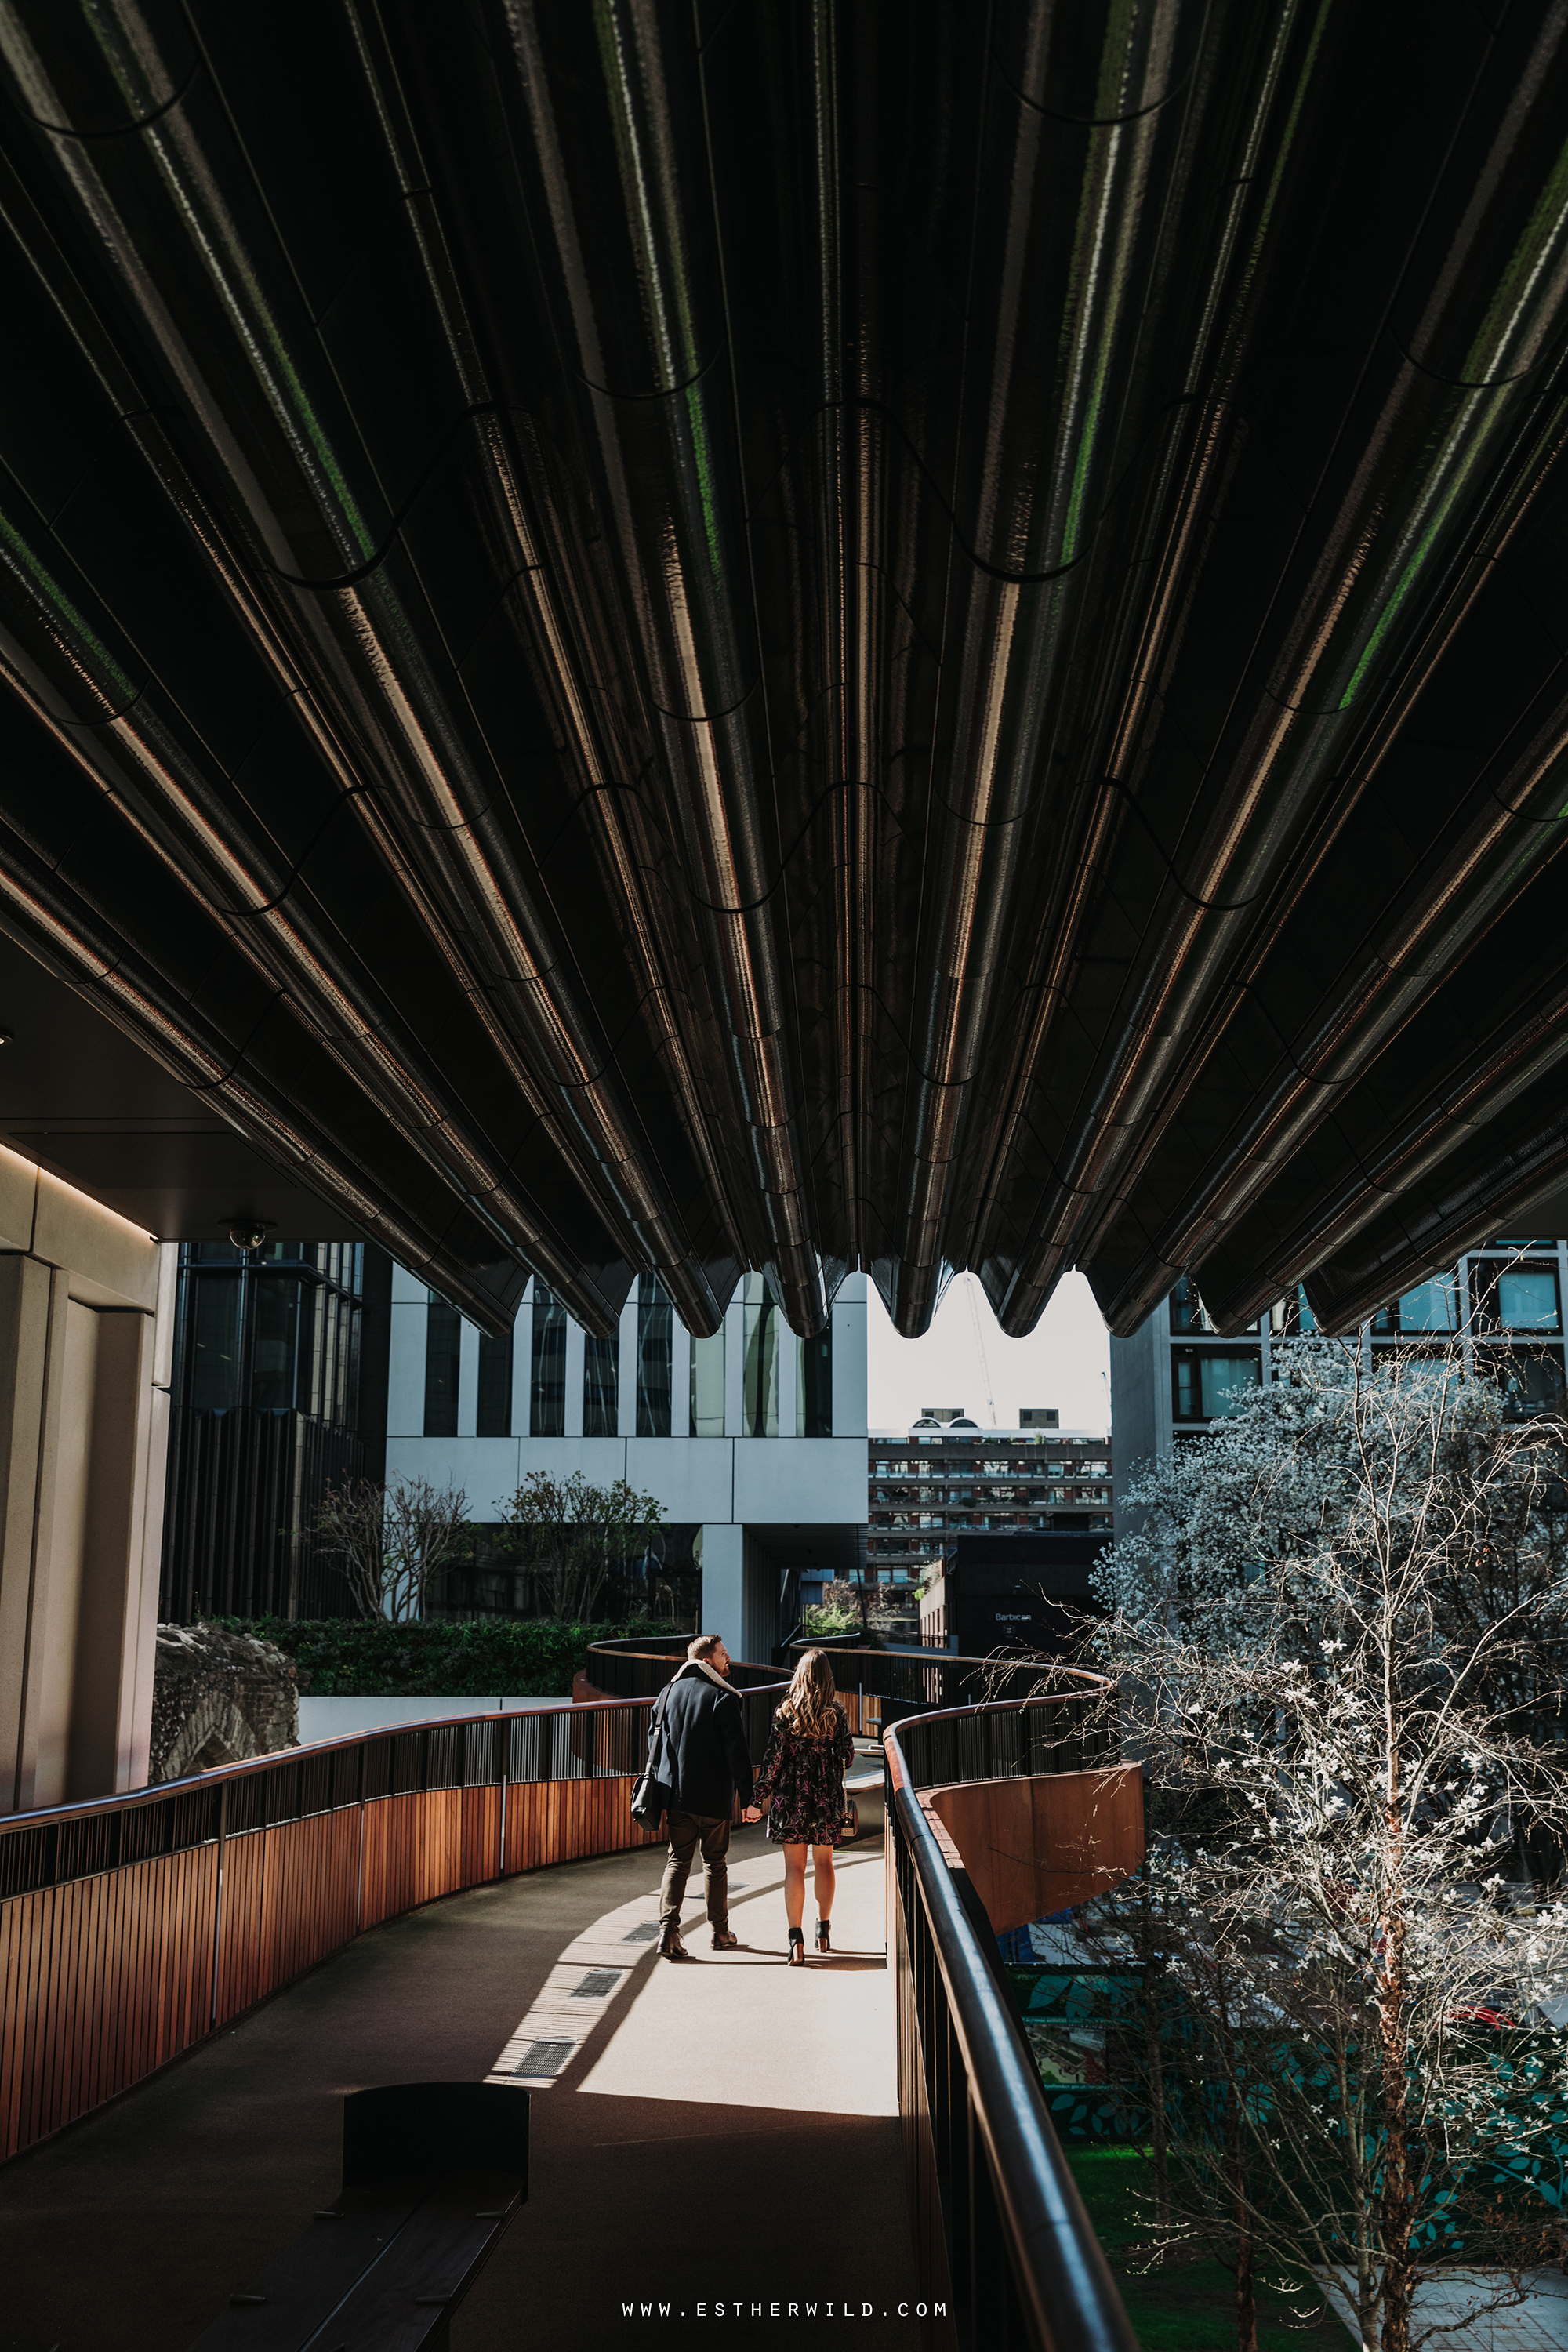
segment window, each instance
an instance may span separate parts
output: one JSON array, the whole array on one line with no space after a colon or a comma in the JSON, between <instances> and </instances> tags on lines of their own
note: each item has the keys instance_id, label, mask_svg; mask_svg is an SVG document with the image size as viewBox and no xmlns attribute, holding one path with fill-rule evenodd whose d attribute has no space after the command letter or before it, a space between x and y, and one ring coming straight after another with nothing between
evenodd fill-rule
<instances>
[{"instance_id":1,"label":"window","mask_svg":"<svg viewBox=\"0 0 1568 2352\"><path fill-rule=\"evenodd\" d=\"M427 1436L456 1436L458 1426L458 1372L460 1342L460 1318L458 1310L432 1293L428 1295L426 1340L424 1433Z\"/></svg>"},{"instance_id":2,"label":"window","mask_svg":"<svg viewBox=\"0 0 1568 2352\"><path fill-rule=\"evenodd\" d=\"M1170 1327L1173 1332L1213 1331L1215 1328L1194 1288L1184 1275L1179 1279L1169 1298Z\"/></svg>"},{"instance_id":3,"label":"window","mask_svg":"<svg viewBox=\"0 0 1568 2352\"><path fill-rule=\"evenodd\" d=\"M725 1335L723 1326L711 1338L690 1338L689 1433L692 1437L722 1437L725 1432Z\"/></svg>"},{"instance_id":4,"label":"window","mask_svg":"<svg viewBox=\"0 0 1568 2352\"><path fill-rule=\"evenodd\" d=\"M832 1435L832 1358L831 1320L817 1338L796 1340L796 1435L807 1437L828 1437Z\"/></svg>"},{"instance_id":5,"label":"window","mask_svg":"<svg viewBox=\"0 0 1568 2352\"><path fill-rule=\"evenodd\" d=\"M1418 1333L1455 1333L1459 1327L1457 1276L1446 1275L1432 1279L1402 1295L1394 1307L1378 1311L1370 1320L1373 1336Z\"/></svg>"},{"instance_id":6,"label":"window","mask_svg":"<svg viewBox=\"0 0 1568 2352\"><path fill-rule=\"evenodd\" d=\"M1260 1358L1255 1353L1231 1355L1189 1349L1174 1351L1173 1413L1176 1421L1210 1420L1222 1417L1237 1410L1245 1390L1259 1383Z\"/></svg>"},{"instance_id":7,"label":"window","mask_svg":"<svg viewBox=\"0 0 1568 2352\"><path fill-rule=\"evenodd\" d=\"M1399 1328L1403 1332L1455 1332L1458 1328L1457 1278L1449 1276L1435 1278L1401 1296L1398 1304Z\"/></svg>"},{"instance_id":8,"label":"window","mask_svg":"<svg viewBox=\"0 0 1568 2352\"><path fill-rule=\"evenodd\" d=\"M637 1433L639 1436L668 1436L671 1434L673 1311L671 1300L657 1273L638 1276Z\"/></svg>"},{"instance_id":9,"label":"window","mask_svg":"<svg viewBox=\"0 0 1568 2352\"><path fill-rule=\"evenodd\" d=\"M480 1333L479 1343L477 1432L480 1437L510 1435L513 1345L510 1333L499 1339Z\"/></svg>"},{"instance_id":10,"label":"window","mask_svg":"<svg viewBox=\"0 0 1568 2352\"><path fill-rule=\"evenodd\" d=\"M590 1333L585 1336L584 1375L583 1433L584 1436L616 1436L618 1433L618 1336L605 1337Z\"/></svg>"},{"instance_id":11,"label":"window","mask_svg":"<svg viewBox=\"0 0 1568 2352\"><path fill-rule=\"evenodd\" d=\"M1519 1350L1487 1348L1476 1351L1476 1370L1492 1375L1503 1389L1510 1416L1528 1414L1548 1410L1561 1412L1564 1399L1563 1368L1557 1349L1527 1355Z\"/></svg>"},{"instance_id":12,"label":"window","mask_svg":"<svg viewBox=\"0 0 1568 2352\"><path fill-rule=\"evenodd\" d=\"M536 1281L533 1295L531 1381L530 1433L534 1436L559 1436L564 1434L566 1316L564 1306L547 1287Z\"/></svg>"},{"instance_id":13,"label":"window","mask_svg":"<svg viewBox=\"0 0 1568 2352\"><path fill-rule=\"evenodd\" d=\"M240 1283L238 1276L206 1276L195 1284L194 1345L191 1404L197 1409L224 1411L238 1404Z\"/></svg>"},{"instance_id":14,"label":"window","mask_svg":"<svg viewBox=\"0 0 1568 2352\"><path fill-rule=\"evenodd\" d=\"M763 1276L750 1273L745 1276L742 1304L742 1427L745 1436L774 1437L778 1435L778 1336L780 1318L775 1304L767 1297Z\"/></svg>"},{"instance_id":15,"label":"window","mask_svg":"<svg viewBox=\"0 0 1568 2352\"><path fill-rule=\"evenodd\" d=\"M1509 1330L1556 1331L1561 1328L1555 1271L1542 1268L1522 1268L1500 1273L1498 1283L1499 1320Z\"/></svg>"},{"instance_id":16,"label":"window","mask_svg":"<svg viewBox=\"0 0 1568 2352\"><path fill-rule=\"evenodd\" d=\"M298 1279L272 1276L258 1281L251 1392L252 1409L270 1411L310 1410L312 1405L311 1318ZM305 1345L301 1348L301 1307L305 1305L304 1325Z\"/></svg>"},{"instance_id":17,"label":"window","mask_svg":"<svg viewBox=\"0 0 1568 2352\"><path fill-rule=\"evenodd\" d=\"M358 1411L359 1293L363 1286L363 1251L359 1244L278 1244L248 1253L228 1244L192 1244L181 1248L176 1339L178 1402L182 1410L216 1412L249 1409L261 1413L293 1412L342 1428L352 1427Z\"/></svg>"},{"instance_id":18,"label":"window","mask_svg":"<svg viewBox=\"0 0 1568 2352\"><path fill-rule=\"evenodd\" d=\"M1473 1307L1476 1328L1483 1332L1510 1331L1557 1332L1561 1328L1556 1269L1538 1264L1508 1265L1480 1261L1472 1264Z\"/></svg>"}]
</instances>

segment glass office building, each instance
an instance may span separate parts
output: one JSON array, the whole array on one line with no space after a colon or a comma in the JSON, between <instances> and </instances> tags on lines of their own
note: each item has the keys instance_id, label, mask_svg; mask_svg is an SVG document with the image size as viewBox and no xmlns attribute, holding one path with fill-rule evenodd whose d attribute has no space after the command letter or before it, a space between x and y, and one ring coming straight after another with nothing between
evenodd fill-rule
<instances>
[{"instance_id":1,"label":"glass office building","mask_svg":"<svg viewBox=\"0 0 1568 2352\"><path fill-rule=\"evenodd\" d=\"M347 1586L322 1553L312 1528L329 1484L382 1473L391 1262L384 1252L360 1244L276 1244L251 1250L226 1243L180 1247L160 1607L164 1622L222 1615L311 1617L349 1613Z\"/></svg>"},{"instance_id":2,"label":"glass office building","mask_svg":"<svg viewBox=\"0 0 1568 2352\"><path fill-rule=\"evenodd\" d=\"M1360 1328L1359 1339L1369 1363L1384 1354L1418 1354L1458 1345L1467 1373L1497 1381L1511 1416L1561 1411L1568 1388L1562 1303L1568 1291L1568 1240L1528 1237L1502 1237L1392 1300ZM1215 1330L1196 1291L1184 1277L1135 1334L1110 1342L1118 1496L1129 1473L1169 1450L1185 1433L1204 1432L1232 1413L1248 1389L1269 1378L1278 1351L1317 1328L1303 1290L1279 1301L1247 1333L1225 1339Z\"/></svg>"}]
</instances>

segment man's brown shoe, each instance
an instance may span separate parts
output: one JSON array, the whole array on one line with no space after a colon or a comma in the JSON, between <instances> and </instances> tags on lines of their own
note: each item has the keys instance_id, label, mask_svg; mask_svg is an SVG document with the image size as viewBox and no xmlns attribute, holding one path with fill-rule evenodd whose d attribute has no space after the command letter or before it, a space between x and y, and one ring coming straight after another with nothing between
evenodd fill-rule
<instances>
[{"instance_id":1,"label":"man's brown shoe","mask_svg":"<svg viewBox=\"0 0 1568 2352\"><path fill-rule=\"evenodd\" d=\"M668 1960L679 1962L689 1961L692 1957L685 1948L680 1939L679 1929L671 1927L666 1930L661 1939L659 1947L659 1956Z\"/></svg>"},{"instance_id":2,"label":"man's brown shoe","mask_svg":"<svg viewBox=\"0 0 1568 2352\"><path fill-rule=\"evenodd\" d=\"M725 1929L714 1929L711 1938L711 1948L715 1950L726 1950L737 1948L739 1939L734 1934Z\"/></svg>"}]
</instances>

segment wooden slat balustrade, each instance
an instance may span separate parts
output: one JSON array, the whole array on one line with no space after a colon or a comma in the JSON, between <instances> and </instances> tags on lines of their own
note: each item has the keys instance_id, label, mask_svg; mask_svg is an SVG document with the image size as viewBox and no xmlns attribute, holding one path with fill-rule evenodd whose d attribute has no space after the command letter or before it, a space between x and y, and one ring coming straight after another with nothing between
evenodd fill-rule
<instances>
[{"instance_id":1,"label":"wooden slat balustrade","mask_svg":"<svg viewBox=\"0 0 1568 2352\"><path fill-rule=\"evenodd\" d=\"M0 1821L0 2160L20 2152L146 2076L370 1928L422 1904L518 1873L658 1843L631 1821L629 1794L646 1747L647 1697L552 1713L482 1717L348 1739L218 1769L168 1788ZM772 1702L748 1694L748 1735L759 1755Z\"/></svg>"}]
</instances>

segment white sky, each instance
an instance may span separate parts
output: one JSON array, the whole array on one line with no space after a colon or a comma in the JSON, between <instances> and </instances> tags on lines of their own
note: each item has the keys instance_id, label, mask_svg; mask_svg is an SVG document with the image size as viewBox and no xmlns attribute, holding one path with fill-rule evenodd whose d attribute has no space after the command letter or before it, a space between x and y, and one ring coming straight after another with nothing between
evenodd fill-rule
<instances>
[{"instance_id":1,"label":"white sky","mask_svg":"<svg viewBox=\"0 0 1568 2352\"><path fill-rule=\"evenodd\" d=\"M984 1428L1016 1429L1020 1405L1057 1407L1062 1427L1105 1433L1110 1426L1108 1334L1086 1279L1075 1272L1063 1277L1033 1334L1022 1340L1003 1335L978 1280L966 1273L952 1280L925 1337L914 1341L898 1337L873 1285L868 1283L868 1419L871 1429L906 1430L924 1406L959 1406Z\"/></svg>"}]
</instances>

